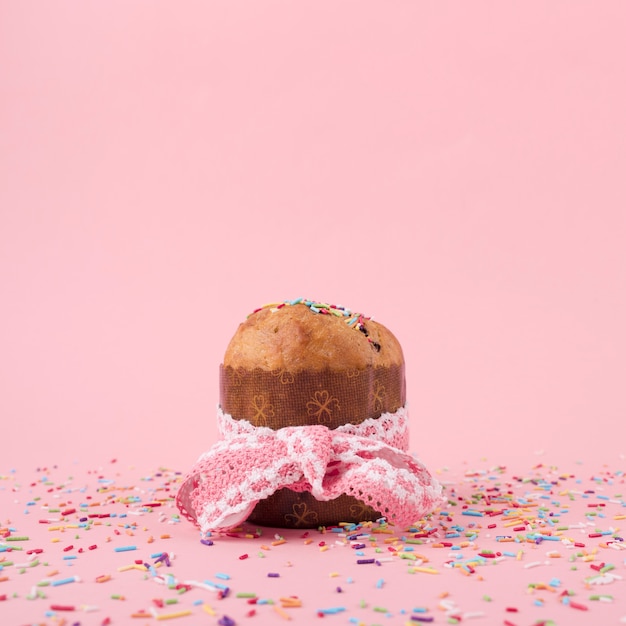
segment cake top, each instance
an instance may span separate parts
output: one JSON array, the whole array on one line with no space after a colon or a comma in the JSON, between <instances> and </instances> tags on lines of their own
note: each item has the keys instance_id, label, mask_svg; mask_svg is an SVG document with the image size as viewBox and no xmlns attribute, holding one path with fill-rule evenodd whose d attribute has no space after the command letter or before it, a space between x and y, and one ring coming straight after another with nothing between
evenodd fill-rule
<instances>
[{"instance_id":1,"label":"cake top","mask_svg":"<svg viewBox=\"0 0 626 626\"><path fill-rule=\"evenodd\" d=\"M369 367L386 367L405 363L399 342L389 330L381 324L362 314L354 312L345 307L299 298L278 303L267 304L253 311L239 327L227 348L224 359L224 366L248 369L283 370L294 372L305 370L360 370Z\"/></svg>"}]
</instances>

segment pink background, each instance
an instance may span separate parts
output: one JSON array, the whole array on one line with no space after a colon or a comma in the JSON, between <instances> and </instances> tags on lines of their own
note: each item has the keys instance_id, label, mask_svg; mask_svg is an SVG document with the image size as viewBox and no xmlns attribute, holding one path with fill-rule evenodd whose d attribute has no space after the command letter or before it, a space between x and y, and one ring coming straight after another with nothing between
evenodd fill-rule
<instances>
[{"instance_id":1,"label":"pink background","mask_svg":"<svg viewBox=\"0 0 626 626\"><path fill-rule=\"evenodd\" d=\"M547 460L587 458L617 462L624 451L626 320L626 114L623 2L390 2L126 2L0 1L0 406L3 466L111 458L185 468L214 440L218 365L237 324L260 303L300 296L348 305L385 323L401 340L406 356L414 451L436 467L483 455L500 462L526 462L543 449Z\"/></svg>"}]
</instances>

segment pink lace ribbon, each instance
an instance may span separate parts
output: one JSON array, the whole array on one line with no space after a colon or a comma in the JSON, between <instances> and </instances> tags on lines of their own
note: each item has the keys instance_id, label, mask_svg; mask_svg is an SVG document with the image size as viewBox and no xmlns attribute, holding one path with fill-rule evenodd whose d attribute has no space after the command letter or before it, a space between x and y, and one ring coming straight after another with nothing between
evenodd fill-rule
<instances>
[{"instance_id":1,"label":"pink lace ribbon","mask_svg":"<svg viewBox=\"0 0 626 626\"><path fill-rule=\"evenodd\" d=\"M332 430L320 425L288 427L277 430L255 426L244 420L235 420L218 408L218 425L223 439L202 455L184 479L176 497L176 503L183 515L199 526L203 532L229 529L245 521L257 503L285 487L297 492L308 491L317 499L323 501L334 499L343 494L351 495L378 511L391 522L400 526L411 525L444 502L441 487L421 462L406 452L408 445L407 413L405 408L355 425L348 424Z\"/></svg>"}]
</instances>

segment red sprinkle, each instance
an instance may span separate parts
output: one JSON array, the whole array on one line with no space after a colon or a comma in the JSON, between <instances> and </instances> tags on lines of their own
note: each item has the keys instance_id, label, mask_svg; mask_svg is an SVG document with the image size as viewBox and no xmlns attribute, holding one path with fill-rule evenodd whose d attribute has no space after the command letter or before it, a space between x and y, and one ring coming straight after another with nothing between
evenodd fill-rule
<instances>
[{"instance_id":1,"label":"red sprinkle","mask_svg":"<svg viewBox=\"0 0 626 626\"><path fill-rule=\"evenodd\" d=\"M247 554L243 554L237 558L239 558L239 560L243 560L247 559L249 555L246 553Z\"/></svg>"},{"instance_id":2,"label":"red sprinkle","mask_svg":"<svg viewBox=\"0 0 626 626\"><path fill-rule=\"evenodd\" d=\"M70 605L66 605L52 604L50 608L54 611L74 611L75 607Z\"/></svg>"},{"instance_id":3,"label":"red sprinkle","mask_svg":"<svg viewBox=\"0 0 626 626\"><path fill-rule=\"evenodd\" d=\"M602 533L589 533L588 536L589 538L593 538L602 537Z\"/></svg>"}]
</instances>

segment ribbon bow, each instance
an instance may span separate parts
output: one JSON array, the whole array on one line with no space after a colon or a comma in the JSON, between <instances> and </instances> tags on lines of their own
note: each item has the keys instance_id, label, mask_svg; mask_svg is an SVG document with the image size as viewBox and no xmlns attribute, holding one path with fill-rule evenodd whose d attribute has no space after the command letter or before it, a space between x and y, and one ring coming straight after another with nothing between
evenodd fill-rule
<instances>
[{"instance_id":1,"label":"ribbon bow","mask_svg":"<svg viewBox=\"0 0 626 626\"><path fill-rule=\"evenodd\" d=\"M343 494L351 495L378 511L391 522L400 525L411 525L443 502L440 486L421 462L405 452L382 441L337 429L331 430L321 425L286 427L275 431L268 428L251 428L246 432L235 434L217 443L199 459L182 483L176 498L177 504L183 515L198 525L203 532L228 529L243 523L259 501L286 487L297 492L308 491L318 500L331 500Z\"/></svg>"}]
</instances>

